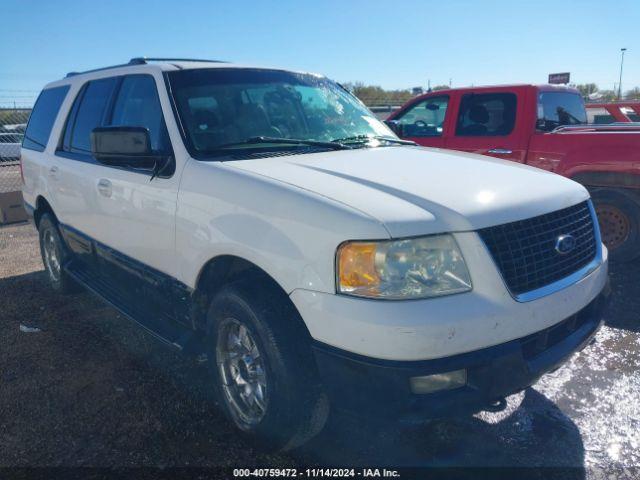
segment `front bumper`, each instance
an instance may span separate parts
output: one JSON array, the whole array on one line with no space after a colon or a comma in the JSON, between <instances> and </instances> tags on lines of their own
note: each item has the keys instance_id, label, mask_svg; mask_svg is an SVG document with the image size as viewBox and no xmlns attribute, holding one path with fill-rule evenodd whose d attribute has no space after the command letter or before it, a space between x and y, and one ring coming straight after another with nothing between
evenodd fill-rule
<instances>
[{"instance_id":1,"label":"front bumper","mask_svg":"<svg viewBox=\"0 0 640 480\"><path fill-rule=\"evenodd\" d=\"M443 358L419 361L378 360L348 352L316 342L314 349L317 365L334 407L353 411L359 414L394 418L412 422L458 414L469 414L485 409L490 403L522 390L536 382L542 375L557 368L573 354L583 348L594 336L602 323L603 311L610 296L608 284L601 293L579 312L548 328L525 337L487 348ZM409 378L447 372L467 368L467 386L452 390L418 395L411 392Z\"/></svg>"}]
</instances>

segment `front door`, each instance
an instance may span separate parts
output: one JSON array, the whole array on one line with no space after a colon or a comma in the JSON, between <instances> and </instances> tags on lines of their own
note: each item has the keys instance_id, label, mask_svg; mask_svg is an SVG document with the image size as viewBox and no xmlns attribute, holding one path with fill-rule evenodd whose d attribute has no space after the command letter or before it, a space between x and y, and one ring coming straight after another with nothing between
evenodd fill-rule
<instances>
[{"instance_id":1,"label":"front door","mask_svg":"<svg viewBox=\"0 0 640 480\"><path fill-rule=\"evenodd\" d=\"M63 206L66 237L73 250L90 261L84 263L92 269L100 281L109 285L111 295L116 301L139 305L142 312L157 312L170 318L175 318L176 306L174 299L176 292L175 218L179 180L156 84L163 78L145 74L133 74L108 77L87 82L78 95L70 112L60 150L56 153L60 158L58 203ZM148 129L153 153L148 164L141 167L139 161L128 164L125 157L115 165L101 163L92 156L91 132L99 126L126 126L143 127ZM155 170L154 158L166 158L161 170Z\"/></svg>"},{"instance_id":2,"label":"front door","mask_svg":"<svg viewBox=\"0 0 640 480\"><path fill-rule=\"evenodd\" d=\"M148 129L153 152L169 158L163 171L152 179L154 164L150 164L147 168L128 168L124 158L122 166L99 166L99 172L95 180L94 189L99 210L104 213L102 224L98 228L98 239L113 249L144 265L170 276L175 276L176 271L175 254L175 217L179 177L175 172L175 164L154 77L148 74L126 75L122 80L110 114L104 125L144 127Z\"/></svg>"},{"instance_id":3,"label":"front door","mask_svg":"<svg viewBox=\"0 0 640 480\"><path fill-rule=\"evenodd\" d=\"M423 146L443 148L445 145L444 131L449 103L449 95L428 97L411 105L405 110L393 118L398 123L399 131L403 138L413 141Z\"/></svg>"}]
</instances>

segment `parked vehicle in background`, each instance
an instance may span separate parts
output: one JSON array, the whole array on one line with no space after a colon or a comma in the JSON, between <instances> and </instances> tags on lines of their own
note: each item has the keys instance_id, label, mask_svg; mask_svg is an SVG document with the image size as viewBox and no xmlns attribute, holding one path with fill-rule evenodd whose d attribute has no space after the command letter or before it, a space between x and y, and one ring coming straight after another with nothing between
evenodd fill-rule
<instances>
[{"instance_id":1,"label":"parked vehicle in background","mask_svg":"<svg viewBox=\"0 0 640 480\"><path fill-rule=\"evenodd\" d=\"M573 179L588 188L594 200L604 240L614 260L627 261L640 256L640 127L634 124L601 126L586 125L587 115L583 101L576 89L548 85L508 85L502 86L460 88L433 92L414 98L386 120L401 138L413 140L421 145L473 152L510 160L551 171Z\"/></svg>"},{"instance_id":2,"label":"parked vehicle in background","mask_svg":"<svg viewBox=\"0 0 640 480\"><path fill-rule=\"evenodd\" d=\"M129 64L69 76L46 87L36 102L23 142L24 199L39 231L43 261L52 287L66 293L79 283L101 296L170 346L206 355L222 408L240 431L265 441L271 448L293 448L322 429L330 408L351 410L366 418L418 421L445 415L505 409L505 397L525 388L587 344L600 326L607 293L607 257L587 189L549 172L457 152L422 149L397 137L344 88L320 75L202 61L133 59Z\"/></svg>"},{"instance_id":3,"label":"parked vehicle in background","mask_svg":"<svg viewBox=\"0 0 640 480\"><path fill-rule=\"evenodd\" d=\"M19 160L22 140L22 134L14 133L0 133L0 162L15 161Z\"/></svg>"},{"instance_id":4,"label":"parked vehicle in background","mask_svg":"<svg viewBox=\"0 0 640 480\"><path fill-rule=\"evenodd\" d=\"M640 122L640 101L635 101L631 102L597 103L588 103L585 105L587 113L587 120L589 124L609 124L619 122L623 123Z\"/></svg>"}]
</instances>

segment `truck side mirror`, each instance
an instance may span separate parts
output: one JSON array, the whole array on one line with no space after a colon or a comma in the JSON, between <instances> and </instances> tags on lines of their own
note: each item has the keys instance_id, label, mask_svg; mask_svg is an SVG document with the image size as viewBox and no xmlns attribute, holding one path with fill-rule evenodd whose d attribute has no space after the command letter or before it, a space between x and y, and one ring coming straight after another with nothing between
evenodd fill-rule
<instances>
[{"instance_id":1,"label":"truck side mirror","mask_svg":"<svg viewBox=\"0 0 640 480\"><path fill-rule=\"evenodd\" d=\"M128 165L133 167L146 168L153 167L156 159L152 151L149 132L147 128L143 127L115 126L108 127L99 127L94 129L91 134L91 142L92 154L99 162L112 165Z\"/></svg>"},{"instance_id":2,"label":"truck side mirror","mask_svg":"<svg viewBox=\"0 0 640 480\"><path fill-rule=\"evenodd\" d=\"M546 123L545 119L537 119L536 122L536 130L542 131L546 131L547 129Z\"/></svg>"},{"instance_id":3,"label":"truck side mirror","mask_svg":"<svg viewBox=\"0 0 640 480\"><path fill-rule=\"evenodd\" d=\"M385 120L384 122L397 136L402 137L403 137L404 130L403 125L396 120Z\"/></svg>"}]
</instances>

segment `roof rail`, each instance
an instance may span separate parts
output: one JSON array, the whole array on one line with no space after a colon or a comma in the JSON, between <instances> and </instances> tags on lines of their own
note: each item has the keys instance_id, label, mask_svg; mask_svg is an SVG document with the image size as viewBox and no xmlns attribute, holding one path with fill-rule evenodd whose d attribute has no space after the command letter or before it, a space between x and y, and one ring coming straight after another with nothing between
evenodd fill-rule
<instances>
[{"instance_id":1,"label":"roof rail","mask_svg":"<svg viewBox=\"0 0 640 480\"><path fill-rule=\"evenodd\" d=\"M66 78L82 74L89 73L122 67L147 64L149 62L163 61L190 62L224 63L226 62L218 60L195 59L183 58L172 58L150 57L133 57L128 63L115 65L79 72L71 72L67 73Z\"/></svg>"},{"instance_id":2,"label":"roof rail","mask_svg":"<svg viewBox=\"0 0 640 480\"><path fill-rule=\"evenodd\" d=\"M164 61L171 62L169 61L180 62L195 62L218 63L227 63L224 61L218 60L204 59L182 58L175 58L153 57L135 57L130 60L129 64L145 64L149 62L159 62Z\"/></svg>"},{"instance_id":3,"label":"roof rail","mask_svg":"<svg viewBox=\"0 0 640 480\"><path fill-rule=\"evenodd\" d=\"M132 63L131 62L124 64L120 64L94 69L78 72L68 72L65 78L74 76L82 74L95 72L105 70L122 67L132 65Z\"/></svg>"}]
</instances>

